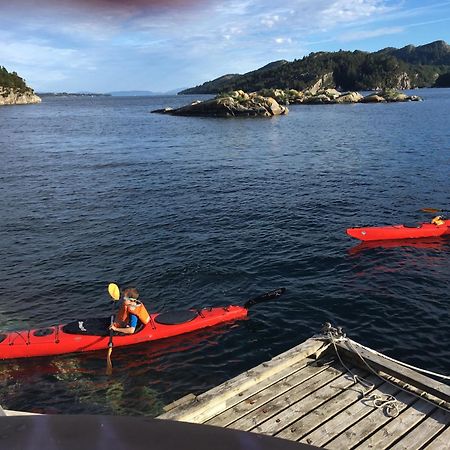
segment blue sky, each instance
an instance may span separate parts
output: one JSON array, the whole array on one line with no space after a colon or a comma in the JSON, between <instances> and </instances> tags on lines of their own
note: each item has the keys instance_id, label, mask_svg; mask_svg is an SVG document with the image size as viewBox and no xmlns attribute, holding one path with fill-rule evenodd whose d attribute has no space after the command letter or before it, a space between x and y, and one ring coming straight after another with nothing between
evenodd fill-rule
<instances>
[{"instance_id":1,"label":"blue sky","mask_svg":"<svg viewBox=\"0 0 450 450\"><path fill-rule=\"evenodd\" d=\"M276 60L284 59L290 61L300 58L314 51L360 50L373 51L389 46L398 48L409 44L420 45L437 40L444 40L450 44L450 1L382 0L187 0L0 0L0 64L24 77L29 85L37 91L106 92L121 90L148 90L160 92L194 86L228 73L244 73Z\"/></svg>"}]
</instances>

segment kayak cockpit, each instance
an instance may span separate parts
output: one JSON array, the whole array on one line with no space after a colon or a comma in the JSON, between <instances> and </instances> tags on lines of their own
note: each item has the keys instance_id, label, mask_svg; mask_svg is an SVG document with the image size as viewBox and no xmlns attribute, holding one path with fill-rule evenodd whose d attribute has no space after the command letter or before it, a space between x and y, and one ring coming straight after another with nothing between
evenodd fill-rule
<instances>
[{"instance_id":1,"label":"kayak cockpit","mask_svg":"<svg viewBox=\"0 0 450 450\"><path fill-rule=\"evenodd\" d=\"M164 325L177 325L189 322L193 320L200 315L202 314L195 310L182 310L180 311L169 311L159 314L154 317L154 321L159 324Z\"/></svg>"},{"instance_id":2,"label":"kayak cockpit","mask_svg":"<svg viewBox=\"0 0 450 450\"><path fill-rule=\"evenodd\" d=\"M110 332L109 327L111 323L111 317L104 317L102 318L91 318L80 320L76 320L68 323L60 328L64 333L69 334L87 335L94 336L109 336ZM136 330L135 334L140 330Z\"/></svg>"}]
</instances>

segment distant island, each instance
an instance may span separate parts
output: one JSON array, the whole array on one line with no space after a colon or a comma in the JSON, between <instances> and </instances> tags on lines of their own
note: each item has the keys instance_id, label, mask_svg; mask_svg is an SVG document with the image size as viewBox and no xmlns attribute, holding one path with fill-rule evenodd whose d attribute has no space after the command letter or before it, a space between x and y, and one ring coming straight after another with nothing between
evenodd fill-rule
<instances>
[{"instance_id":1,"label":"distant island","mask_svg":"<svg viewBox=\"0 0 450 450\"><path fill-rule=\"evenodd\" d=\"M109 92L109 95L116 96L156 96L175 95L181 90L179 89L175 89L173 90L162 92L157 92L145 90L137 90L121 91L117 91Z\"/></svg>"},{"instance_id":2,"label":"distant island","mask_svg":"<svg viewBox=\"0 0 450 450\"><path fill-rule=\"evenodd\" d=\"M409 45L400 49L389 47L372 53L360 51L316 52L292 62L282 60L273 62L259 69L243 74L228 74L198 86L180 91L179 94L215 94L240 90L247 92L254 92L266 89L294 89L299 91L325 89L336 89L340 91L376 91L388 88L399 89L409 89L425 87L450 87L450 46L444 41L437 41L421 46Z\"/></svg>"},{"instance_id":3,"label":"distant island","mask_svg":"<svg viewBox=\"0 0 450 450\"><path fill-rule=\"evenodd\" d=\"M79 97L81 96L94 97L101 96L99 97L106 96L110 96L111 94L100 93L82 92L78 93L58 92L43 92L38 94L42 97L50 96L51 97Z\"/></svg>"},{"instance_id":4,"label":"distant island","mask_svg":"<svg viewBox=\"0 0 450 450\"><path fill-rule=\"evenodd\" d=\"M34 93L34 90L27 86L24 80L15 72L8 72L4 66L0 66L0 106L5 105L40 103L42 99Z\"/></svg>"}]
</instances>

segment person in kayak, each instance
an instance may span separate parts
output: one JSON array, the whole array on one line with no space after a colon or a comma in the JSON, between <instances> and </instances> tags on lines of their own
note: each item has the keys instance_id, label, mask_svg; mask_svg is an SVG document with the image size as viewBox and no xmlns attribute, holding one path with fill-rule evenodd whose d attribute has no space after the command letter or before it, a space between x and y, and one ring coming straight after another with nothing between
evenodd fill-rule
<instances>
[{"instance_id":1,"label":"person in kayak","mask_svg":"<svg viewBox=\"0 0 450 450\"><path fill-rule=\"evenodd\" d=\"M439 215L439 216L434 217L431 221L432 224L434 224L438 226L444 225L445 223L445 219L444 217Z\"/></svg>"},{"instance_id":2,"label":"person in kayak","mask_svg":"<svg viewBox=\"0 0 450 450\"><path fill-rule=\"evenodd\" d=\"M142 302L138 301L139 293L136 288L131 287L125 289L123 292L123 302L116 316L116 320L109 328L110 330L126 334L133 334L141 323L145 325L150 321L150 316Z\"/></svg>"}]
</instances>

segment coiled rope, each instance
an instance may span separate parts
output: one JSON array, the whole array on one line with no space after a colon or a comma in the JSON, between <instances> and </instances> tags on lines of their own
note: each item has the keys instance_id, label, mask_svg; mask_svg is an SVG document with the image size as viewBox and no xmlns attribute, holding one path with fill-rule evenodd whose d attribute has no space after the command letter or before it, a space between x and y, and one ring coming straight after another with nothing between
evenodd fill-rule
<instances>
[{"instance_id":1,"label":"coiled rope","mask_svg":"<svg viewBox=\"0 0 450 450\"><path fill-rule=\"evenodd\" d=\"M322 331L324 336L332 343L338 358L343 367L351 374L354 380L355 384L358 382L369 390L375 386L362 378L354 374L343 362L337 348L336 342L346 342L350 348L361 360L368 369L375 375L396 388L413 395L418 395L380 376L377 371L370 366L364 358L353 345L353 341L347 338L341 327L335 328L326 322ZM393 417L397 417L400 411L399 402L393 395L387 394L383 396L374 394L370 395L364 391L360 393L364 399L372 402L373 407L378 408L384 408L386 415ZM362 348L377 355L414 370L445 379L450 379L450 377L415 367L401 362L368 348L358 344ZM420 396L420 398L436 406L436 403L429 400L425 397Z\"/></svg>"},{"instance_id":2,"label":"coiled rope","mask_svg":"<svg viewBox=\"0 0 450 450\"><path fill-rule=\"evenodd\" d=\"M390 417L394 418L398 416L400 412L399 403L397 399L392 395L388 394L384 395L374 394L369 395L370 391L375 388L374 384L355 374L345 365L338 351L336 343L337 340L342 341L349 341L345 336L339 336L336 340L336 335L330 330L324 334L333 345L337 356L341 364L351 375L355 384L360 383L366 390L360 391L362 398L371 403L374 408L379 409L384 409L385 414ZM355 352L362 360L369 370L377 376L379 376L377 372L372 368L371 368L360 354L352 348Z\"/></svg>"}]
</instances>

